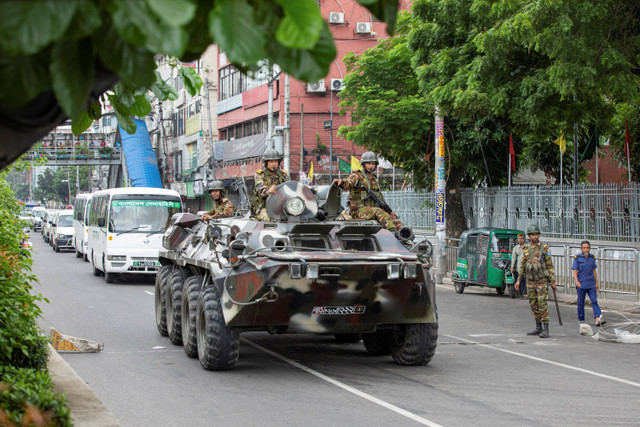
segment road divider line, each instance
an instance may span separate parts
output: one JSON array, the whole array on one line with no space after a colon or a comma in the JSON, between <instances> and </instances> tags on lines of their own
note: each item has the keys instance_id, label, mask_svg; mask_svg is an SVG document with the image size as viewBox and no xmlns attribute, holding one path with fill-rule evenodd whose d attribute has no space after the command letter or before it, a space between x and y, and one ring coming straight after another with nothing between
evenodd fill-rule
<instances>
[{"instance_id":1,"label":"road divider line","mask_svg":"<svg viewBox=\"0 0 640 427\"><path fill-rule=\"evenodd\" d=\"M421 424L434 427L440 427L440 425L396 406L390 403L375 397L350 386L312 369L268 349L243 337L241 340L255 348L268 354L303 371L308 373L329 383L378 405L404 416Z\"/></svg>"},{"instance_id":2,"label":"road divider line","mask_svg":"<svg viewBox=\"0 0 640 427\"><path fill-rule=\"evenodd\" d=\"M154 292L148 291L149 290L144 290L144 292L152 296L154 296Z\"/></svg>"},{"instance_id":3,"label":"road divider line","mask_svg":"<svg viewBox=\"0 0 640 427\"><path fill-rule=\"evenodd\" d=\"M544 363L579 372L606 379L618 382L640 388L640 383L635 382L621 378L604 374L570 365L549 360L505 349L495 346L489 344L485 344L452 335L442 334L440 335L459 340L463 342L495 350Z\"/></svg>"}]
</instances>

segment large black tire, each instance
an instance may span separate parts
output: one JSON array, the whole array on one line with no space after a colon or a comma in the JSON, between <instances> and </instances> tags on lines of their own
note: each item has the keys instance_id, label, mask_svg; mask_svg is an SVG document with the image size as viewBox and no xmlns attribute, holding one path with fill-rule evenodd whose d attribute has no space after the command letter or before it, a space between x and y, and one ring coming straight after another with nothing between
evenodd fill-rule
<instances>
[{"instance_id":1,"label":"large black tire","mask_svg":"<svg viewBox=\"0 0 640 427\"><path fill-rule=\"evenodd\" d=\"M398 325L396 330L390 332L390 341L392 358L398 365L425 365L432 359L437 345L438 327L438 323L427 323L425 324L416 324Z\"/></svg>"},{"instance_id":2,"label":"large black tire","mask_svg":"<svg viewBox=\"0 0 640 427\"><path fill-rule=\"evenodd\" d=\"M355 343L359 342L362 338L361 334L357 333L337 333L335 334L334 335L335 339L340 343Z\"/></svg>"},{"instance_id":3,"label":"large black tire","mask_svg":"<svg viewBox=\"0 0 640 427\"><path fill-rule=\"evenodd\" d=\"M515 288L515 284L514 286L513 284L508 286L509 290L509 296L511 299L515 299L517 295L517 291Z\"/></svg>"},{"instance_id":4,"label":"large black tire","mask_svg":"<svg viewBox=\"0 0 640 427\"><path fill-rule=\"evenodd\" d=\"M454 279L454 288L456 293L462 294L464 291L465 286L464 282L460 281Z\"/></svg>"},{"instance_id":5,"label":"large black tire","mask_svg":"<svg viewBox=\"0 0 640 427\"><path fill-rule=\"evenodd\" d=\"M186 354L190 357L194 358L198 357L196 324L197 322L197 307L198 299L203 279L203 276L197 275L188 278L184 284L182 295L181 317L182 337L183 347Z\"/></svg>"},{"instance_id":6,"label":"large black tire","mask_svg":"<svg viewBox=\"0 0 640 427\"><path fill-rule=\"evenodd\" d=\"M206 370L227 370L232 368L236 365L239 355L239 332L237 328L227 327L223 315L220 292L214 284L210 285L201 290L198 301L197 310L197 321L196 325L198 357L201 364Z\"/></svg>"},{"instance_id":7,"label":"large black tire","mask_svg":"<svg viewBox=\"0 0 640 427\"><path fill-rule=\"evenodd\" d=\"M102 273L95 265L95 261L93 255L93 253L91 257L91 262L94 276L99 277Z\"/></svg>"},{"instance_id":8,"label":"large black tire","mask_svg":"<svg viewBox=\"0 0 640 427\"><path fill-rule=\"evenodd\" d=\"M110 273L106 272L104 273L105 281L106 283L111 284L115 282L116 274L114 273Z\"/></svg>"},{"instance_id":9,"label":"large black tire","mask_svg":"<svg viewBox=\"0 0 640 427\"><path fill-rule=\"evenodd\" d=\"M80 258L82 257L82 253L80 252L76 249L75 252L76 258Z\"/></svg>"},{"instance_id":10,"label":"large black tire","mask_svg":"<svg viewBox=\"0 0 640 427\"><path fill-rule=\"evenodd\" d=\"M379 330L373 333L363 333L362 336L363 343L368 353L375 355L387 355L391 353L391 348L389 340L389 332L385 330Z\"/></svg>"},{"instance_id":11,"label":"large black tire","mask_svg":"<svg viewBox=\"0 0 640 427\"><path fill-rule=\"evenodd\" d=\"M156 275L155 282L154 300L155 308L155 315L157 328L160 334L164 336L168 335L167 329L165 300L166 296L166 286L169 274L170 274L174 267L172 264L162 266Z\"/></svg>"},{"instance_id":12,"label":"large black tire","mask_svg":"<svg viewBox=\"0 0 640 427\"><path fill-rule=\"evenodd\" d=\"M168 335L172 343L176 345L182 345L181 309L182 303L182 292L184 284L189 275L188 270L180 268L174 270L169 276L166 286L166 296L165 300L167 329Z\"/></svg>"}]
</instances>

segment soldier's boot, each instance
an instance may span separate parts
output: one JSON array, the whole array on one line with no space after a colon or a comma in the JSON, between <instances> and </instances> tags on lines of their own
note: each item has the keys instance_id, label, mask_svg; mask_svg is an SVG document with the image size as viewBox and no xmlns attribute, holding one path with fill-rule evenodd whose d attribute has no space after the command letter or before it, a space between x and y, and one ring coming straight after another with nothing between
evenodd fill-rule
<instances>
[{"instance_id":1,"label":"soldier's boot","mask_svg":"<svg viewBox=\"0 0 640 427\"><path fill-rule=\"evenodd\" d=\"M532 331L527 333L527 335L531 336L536 335L540 335L543 331L542 326L542 322L538 321L536 321L536 329Z\"/></svg>"},{"instance_id":2,"label":"soldier's boot","mask_svg":"<svg viewBox=\"0 0 640 427\"><path fill-rule=\"evenodd\" d=\"M548 323L544 323L543 326L543 330L539 335L540 338L548 338L549 336L549 325Z\"/></svg>"}]
</instances>

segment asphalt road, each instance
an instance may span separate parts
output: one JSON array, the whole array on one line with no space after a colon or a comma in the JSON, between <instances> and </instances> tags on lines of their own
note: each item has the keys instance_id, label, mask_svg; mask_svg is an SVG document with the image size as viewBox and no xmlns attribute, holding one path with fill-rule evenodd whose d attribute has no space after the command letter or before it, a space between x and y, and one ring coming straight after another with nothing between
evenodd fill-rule
<instances>
[{"instance_id":1,"label":"asphalt road","mask_svg":"<svg viewBox=\"0 0 640 427\"><path fill-rule=\"evenodd\" d=\"M93 277L89 264L69 253L55 253L34 233L34 273L41 279L37 288L51 303L42 305L41 327L46 331L52 326L62 333L103 343L104 351L93 354L62 354L124 426L299 426L443 425L448 426L637 425L640 418L640 345L605 343L577 334L575 306L560 306L565 326L560 328L553 312L549 340L524 335L535 326L526 301L500 296L489 290L472 288L459 295L446 285L437 287L440 332L436 355L429 365L421 367L396 366L389 357L369 356L361 344L337 344L332 336L297 335L271 336L265 333L243 333L238 368L227 372L209 372L157 332L154 319L153 281L131 281L107 285L102 277ZM609 323L617 321L615 313L606 313Z\"/></svg>"}]
</instances>

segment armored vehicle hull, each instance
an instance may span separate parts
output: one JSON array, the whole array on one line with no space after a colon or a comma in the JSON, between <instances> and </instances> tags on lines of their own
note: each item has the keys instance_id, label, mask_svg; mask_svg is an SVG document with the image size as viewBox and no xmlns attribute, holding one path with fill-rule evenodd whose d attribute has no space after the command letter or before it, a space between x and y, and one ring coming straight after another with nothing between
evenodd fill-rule
<instances>
[{"instance_id":1,"label":"armored vehicle hull","mask_svg":"<svg viewBox=\"0 0 640 427\"><path fill-rule=\"evenodd\" d=\"M175 344L183 344L188 355L199 358L205 369L231 369L238 361L240 332L260 330L275 333L308 333L333 334L341 341L363 341L367 350L374 354L391 354L397 363L415 365L428 363L435 351L437 338L437 315L434 286L427 260L428 244L412 245L413 251L374 221L343 221L316 214L314 200L302 197L309 211L302 215L282 218L273 222L257 222L248 217L222 219L204 223L191 214L179 214L164 236L160 259L163 266L156 278L156 320L160 333L168 335ZM286 198L279 191L280 205L301 190L296 189ZM278 218L282 213L272 211L269 216Z\"/></svg>"}]
</instances>

